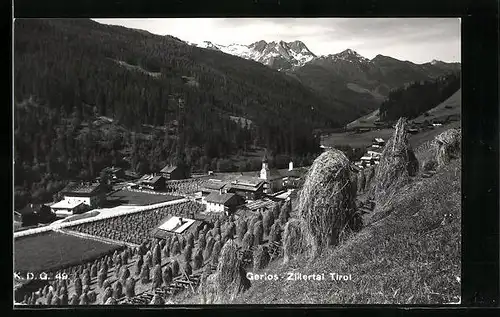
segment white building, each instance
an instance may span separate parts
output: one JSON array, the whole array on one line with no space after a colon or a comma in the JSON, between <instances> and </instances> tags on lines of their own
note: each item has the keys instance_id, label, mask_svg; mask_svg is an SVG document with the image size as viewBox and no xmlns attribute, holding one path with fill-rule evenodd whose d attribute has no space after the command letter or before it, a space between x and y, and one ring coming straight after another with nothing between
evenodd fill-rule
<instances>
[{"instance_id":1,"label":"white building","mask_svg":"<svg viewBox=\"0 0 500 317\"><path fill-rule=\"evenodd\" d=\"M69 198L58 202L50 206L51 210L58 218L62 218L81 213L87 210L88 206L83 202L78 199Z\"/></svg>"},{"instance_id":2,"label":"white building","mask_svg":"<svg viewBox=\"0 0 500 317\"><path fill-rule=\"evenodd\" d=\"M235 211L235 207L241 204L241 201L238 195L231 193L211 193L205 198L206 204L206 212L215 213L225 213L228 215Z\"/></svg>"},{"instance_id":3,"label":"white building","mask_svg":"<svg viewBox=\"0 0 500 317\"><path fill-rule=\"evenodd\" d=\"M73 202L81 202L91 207L98 207L105 199L105 194L100 184L98 183L83 183L79 184L75 183L71 183L67 186L61 192L63 195L65 200Z\"/></svg>"},{"instance_id":4,"label":"white building","mask_svg":"<svg viewBox=\"0 0 500 317\"><path fill-rule=\"evenodd\" d=\"M265 185L265 193L271 193L276 192L282 190L283 186L283 176L276 170L270 170L268 164L267 156L265 155L262 161L262 168L260 172L260 179L264 180L266 184ZM292 167L293 169L293 164Z\"/></svg>"}]
</instances>

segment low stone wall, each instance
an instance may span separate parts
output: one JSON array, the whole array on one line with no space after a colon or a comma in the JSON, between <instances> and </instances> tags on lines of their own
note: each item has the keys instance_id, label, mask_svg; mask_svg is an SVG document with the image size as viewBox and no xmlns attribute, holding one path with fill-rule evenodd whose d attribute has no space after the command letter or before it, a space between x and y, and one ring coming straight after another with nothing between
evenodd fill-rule
<instances>
[{"instance_id":1,"label":"low stone wall","mask_svg":"<svg viewBox=\"0 0 500 317\"><path fill-rule=\"evenodd\" d=\"M102 214L97 216L64 223L60 223L53 225L47 225L46 227L36 228L18 232L14 232L14 238L37 234L50 231L81 224L92 222L134 213L160 208L165 206L177 204L189 201L185 198L181 198L179 199L146 206L142 206L135 208L131 210L126 210L112 214L108 215Z\"/></svg>"}]
</instances>

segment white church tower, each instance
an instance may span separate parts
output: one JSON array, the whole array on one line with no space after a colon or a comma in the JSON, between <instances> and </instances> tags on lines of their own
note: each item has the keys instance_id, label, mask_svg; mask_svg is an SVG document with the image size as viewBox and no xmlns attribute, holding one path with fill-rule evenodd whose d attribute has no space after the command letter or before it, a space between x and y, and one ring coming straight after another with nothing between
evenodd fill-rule
<instances>
[{"instance_id":1,"label":"white church tower","mask_svg":"<svg viewBox=\"0 0 500 317\"><path fill-rule=\"evenodd\" d=\"M270 175L270 171L268 165L267 155L264 155L263 159L262 160L262 168L260 172L260 179L264 180L268 180Z\"/></svg>"}]
</instances>

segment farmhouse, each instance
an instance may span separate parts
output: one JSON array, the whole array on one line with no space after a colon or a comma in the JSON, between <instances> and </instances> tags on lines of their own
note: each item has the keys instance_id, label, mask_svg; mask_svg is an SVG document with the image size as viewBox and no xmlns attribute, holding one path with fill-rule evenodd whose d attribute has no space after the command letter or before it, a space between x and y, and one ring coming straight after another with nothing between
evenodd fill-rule
<instances>
[{"instance_id":1,"label":"farmhouse","mask_svg":"<svg viewBox=\"0 0 500 317\"><path fill-rule=\"evenodd\" d=\"M205 198L207 209L206 207L206 212L224 213L228 215L234 212L237 206L241 204L243 199L239 196L235 194L231 193L211 193Z\"/></svg>"},{"instance_id":2,"label":"farmhouse","mask_svg":"<svg viewBox=\"0 0 500 317\"><path fill-rule=\"evenodd\" d=\"M261 198L264 194L264 181L256 177L249 177L241 176L236 180L227 185L226 193L234 193L242 197L247 200L255 200Z\"/></svg>"},{"instance_id":3,"label":"farmhouse","mask_svg":"<svg viewBox=\"0 0 500 317\"><path fill-rule=\"evenodd\" d=\"M124 179L125 177L125 172L122 168L111 166L113 167L107 167L102 170L101 173L105 173L111 180L115 180Z\"/></svg>"},{"instance_id":4,"label":"farmhouse","mask_svg":"<svg viewBox=\"0 0 500 317\"><path fill-rule=\"evenodd\" d=\"M188 171L184 168L180 166L176 166L166 165L160 172L164 177L167 180L178 180L188 178Z\"/></svg>"},{"instance_id":5,"label":"farmhouse","mask_svg":"<svg viewBox=\"0 0 500 317\"><path fill-rule=\"evenodd\" d=\"M186 218L179 217L175 216L168 216L163 220L159 226L152 230L151 235L156 238L161 239L165 239L170 236L179 235L186 235L190 233L195 233L197 229L201 229L204 224L203 221Z\"/></svg>"},{"instance_id":6,"label":"farmhouse","mask_svg":"<svg viewBox=\"0 0 500 317\"><path fill-rule=\"evenodd\" d=\"M57 218L64 218L73 215L85 212L89 209L88 205L79 199L68 198L54 204L50 207Z\"/></svg>"},{"instance_id":7,"label":"farmhouse","mask_svg":"<svg viewBox=\"0 0 500 317\"><path fill-rule=\"evenodd\" d=\"M136 185L141 189L143 188L153 190L161 190L165 189L165 179L163 176L159 175L148 175L146 174L138 180Z\"/></svg>"},{"instance_id":8,"label":"farmhouse","mask_svg":"<svg viewBox=\"0 0 500 317\"><path fill-rule=\"evenodd\" d=\"M101 205L105 200L105 193L103 188L100 183L78 183L72 182L61 191L61 193L64 197L64 200L68 201L75 202L79 201L91 207L97 207ZM52 209L55 206L51 206Z\"/></svg>"},{"instance_id":9,"label":"farmhouse","mask_svg":"<svg viewBox=\"0 0 500 317\"><path fill-rule=\"evenodd\" d=\"M14 220L21 222L23 226L28 226L36 224L40 222L45 222L43 223L49 222L53 220L53 215L51 211L50 207L44 204L34 204L30 203L23 208L14 212Z\"/></svg>"},{"instance_id":10,"label":"farmhouse","mask_svg":"<svg viewBox=\"0 0 500 317\"><path fill-rule=\"evenodd\" d=\"M203 201L205 201L205 198L209 195L213 193L225 193L226 191L226 185L228 184L220 180L210 179L208 182L204 183L201 189L201 193L198 195L201 195Z\"/></svg>"},{"instance_id":11,"label":"farmhouse","mask_svg":"<svg viewBox=\"0 0 500 317\"><path fill-rule=\"evenodd\" d=\"M373 142L372 143L373 145L372 146L382 147L386 144L385 143L384 139L380 138L374 138Z\"/></svg>"}]
</instances>

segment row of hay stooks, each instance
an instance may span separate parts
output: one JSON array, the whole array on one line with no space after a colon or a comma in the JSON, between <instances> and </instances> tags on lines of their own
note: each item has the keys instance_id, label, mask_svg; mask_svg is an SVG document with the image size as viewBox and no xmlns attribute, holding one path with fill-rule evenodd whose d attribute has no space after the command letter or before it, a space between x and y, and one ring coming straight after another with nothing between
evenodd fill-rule
<instances>
[{"instance_id":1,"label":"row of hay stooks","mask_svg":"<svg viewBox=\"0 0 500 317\"><path fill-rule=\"evenodd\" d=\"M306 179L298 195L297 215L286 222L281 238L285 263L292 260L313 260L326 250L339 244L348 233L360 230L355 224L356 209L355 202L357 194L355 177L350 161L342 151L335 149L328 149L317 157L307 173ZM370 187L369 197L374 200L376 208L383 208L386 202L418 173L419 163L409 143L406 121L403 117L398 121L393 135L385 145L375 170L374 181ZM237 295L250 287L250 282L246 277L243 265L237 255L238 247L230 238L223 247L216 271L202 280L203 303L230 303ZM433 160L435 160L438 167L460 156L460 130L451 129L436 137L433 142L434 148Z\"/></svg>"}]
</instances>

